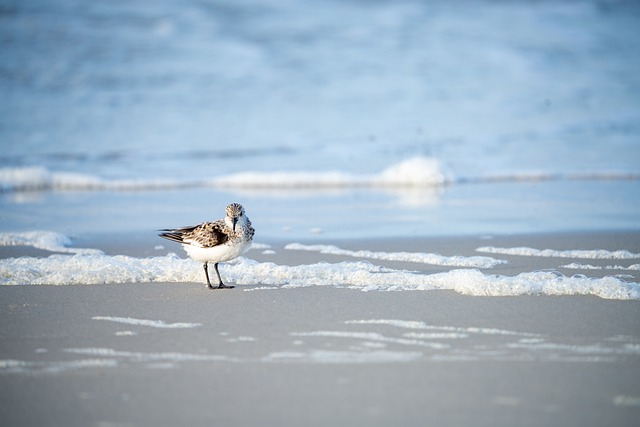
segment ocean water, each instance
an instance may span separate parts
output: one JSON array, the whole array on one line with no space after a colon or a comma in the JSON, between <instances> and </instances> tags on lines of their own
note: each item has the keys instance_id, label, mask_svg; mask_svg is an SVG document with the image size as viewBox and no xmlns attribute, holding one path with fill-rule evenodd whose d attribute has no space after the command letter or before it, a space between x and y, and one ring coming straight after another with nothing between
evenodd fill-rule
<instances>
[{"instance_id":1,"label":"ocean water","mask_svg":"<svg viewBox=\"0 0 640 427\"><path fill-rule=\"evenodd\" d=\"M187 225L221 217L228 202L242 202L262 239L323 239L454 234L528 233L546 231L640 229L640 6L636 2L583 0L543 2L515 1L304 1L290 0L109 2L101 3L71 0L18 2L0 1L0 232L45 230L78 237L89 233L152 233L155 229Z\"/></svg>"}]
</instances>

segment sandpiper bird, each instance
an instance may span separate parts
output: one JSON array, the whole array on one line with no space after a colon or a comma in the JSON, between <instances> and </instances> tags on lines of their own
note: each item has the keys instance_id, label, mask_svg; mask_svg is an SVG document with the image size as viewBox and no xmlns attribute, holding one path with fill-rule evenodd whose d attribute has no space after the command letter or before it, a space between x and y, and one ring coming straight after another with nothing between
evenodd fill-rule
<instances>
[{"instance_id":1,"label":"sandpiper bird","mask_svg":"<svg viewBox=\"0 0 640 427\"><path fill-rule=\"evenodd\" d=\"M195 226L159 230L162 232L159 236L182 244L190 258L204 263L204 270L208 287L212 289L216 289L210 282L208 271L208 263L212 261L219 281L218 289L234 288L223 283L218 270L218 263L234 259L246 252L251 246L255 230L245 212L244 208L238 203L231 203L226 208L226 218L210 222L205 222Z\"/></svg>"}]
</instances>

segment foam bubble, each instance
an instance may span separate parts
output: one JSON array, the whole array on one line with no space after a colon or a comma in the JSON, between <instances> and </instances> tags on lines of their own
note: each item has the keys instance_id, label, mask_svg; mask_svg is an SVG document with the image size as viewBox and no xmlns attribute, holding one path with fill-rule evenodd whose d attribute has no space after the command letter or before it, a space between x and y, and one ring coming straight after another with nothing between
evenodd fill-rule
<instances>
[{"instance_id":1,"label":"foam bubble","mask_svg":"<svg viewBox=\"0 0 640 427\"><path fill-rule=\"evenodd\" d=\"M285 246L285 250L313 251L325 254L390 261L395 261L421 263L433 265L462 267L481 268L491 268L507 262L502 260L498 260L488 257L482 257L478 256L474 257L454 256L448 257L437 254L409 252L377 252L365 250L359 250L355 251L343 249L332 245L306 245L298 243L292 243Z\"/></svg>"},{"instance_id":2,"label":"foam bubble","mask_svg":"<svg viewBox=\"0 0 640 427\"><path fill-rule=\"evenodd\" d=\"M77 254L72 256L68 255L52 255L46 258L24 257L0 260L0 283L6 285L32 284L37 285L66 285L152 282L157 281L197 281L201 279L196 273L193 261L179 258L174 254L161 257L139 259L125 256L110 256L102 254Z\"/></svg>"},{"instance_id":3,"label":"foam bubble","mask_svg":"<svg viewBox=\"0 0 640 427\"><path fill-rule=\"evenodd\" d=\"M73 248L68 247L72 242L66 235L59 233L48 231L29 231L27 232L10 232L0 233L0 246L28 246L52 252L72 253L81 254L98 254L102 253L99 249Z\"/></svg>"},{"instance_id":4,"label":"foam bubble","mask_svg":"<svg viewBox=\"0 0 640 427\"><path fill-rule=\"evenodd\" d=\"M640 258L640 254L624 250L611 251L598 249L594 250L558 250L546 249L542 250L526 247L504 248L489 246L476 248L477 253L478 252L507 255L545 257L569 258L588 259L631 259Z\"/></svg>"},{"instance_id":5,"label":"foam bubble","mask_svg":"<svg viewBox=\"0 0 640 427\"><path fill-rule=\"evenodd\" d=\"M626 267L619 265L613 265L599 266L588 264L575 263L571 263L566 265L561 266L562 268L584 270L625 270L629 271L634 270L640 270L640 264L634 264Z\"/></svg>"}]
</instances>

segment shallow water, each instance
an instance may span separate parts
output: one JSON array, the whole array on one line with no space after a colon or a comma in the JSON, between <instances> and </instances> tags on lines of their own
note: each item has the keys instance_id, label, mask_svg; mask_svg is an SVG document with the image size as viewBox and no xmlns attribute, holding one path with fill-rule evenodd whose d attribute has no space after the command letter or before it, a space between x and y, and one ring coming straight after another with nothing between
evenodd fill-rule
<instances>
[{"instance_id":1,"label":"shallow water","mask_svg":"<svg viewBox=\"0 0 640 427\"><path fill-rule=\"evenodd\" d=\"M504 234L592 230L634 230L640 227L640 181L558 181L463 184L443 187L374 189L368 188L230 190L207 188L196 188L155 191L59 191L0 193L1 216L0 231L21 231L40 230L55 231L77 237L89 233L114 233L129 232L152 235L159 229L190 225L223 217L226 204L232 201L242 201L256 230L258 240L371 238L452 235Z\"/></svg>"},{"instance_id":2,"label":"shallow water","mask_svg":"<svg viewBox=\"0 0 640 427\"><path fill-rule=\"evenodd\" d=\"M452 290L465 295L484 296L549 295L591 295L606 299L640 300L640 286L637 281L639 253L624 249L610 250L600 249L563 251L517 247L482 246L450 256L416 251L387 251L351 250L332 245L311 245L292 243L276 248L264 243L257 243L248 256L224 264L222 271L225 278L246 291L266 291L312 287L333 287L357 289L363 291L419 291ZM22 245L59 253L44 257L23 256L0 259L0 285L92 285L122 283L182 282L203 282L202 265L190 259L181 258L163 245L155 245L153 256L140 257L121 255L122 251L131 250L132 242L120 247L117 255L110 255L96 249L74 247L67 236L54 232L42 233L27 232L23 233L0 233L0 246ZM593 276L593 268L569 262L585 260L592 262L615 262L622 265L615 267L604 265L601 272ZM524 266L513 260L513 256L526 259ZM305 254L312 252L311 262L304 262ZM535 262L539 257L548 258L543 264ZM470 244L481 240L469 239ZM599 244L598 240L591 240L592 244Z\"/></svg>"}]
</instances>

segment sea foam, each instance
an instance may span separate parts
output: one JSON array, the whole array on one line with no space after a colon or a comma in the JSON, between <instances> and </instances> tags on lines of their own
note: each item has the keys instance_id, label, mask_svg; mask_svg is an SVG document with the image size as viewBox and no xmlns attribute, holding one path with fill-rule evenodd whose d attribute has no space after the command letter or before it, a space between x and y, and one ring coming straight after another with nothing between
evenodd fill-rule
<instances>
[{"instance_id":1,"label":"sea foam","mask_svg":"<svg viewBox=\"0 0 640 427\"><path fill-rule=\"evenodd\" d=\"M95 249L67 247L73 243L66 235L60 233L48 231L28 231L26 232L8 232L0 233L0 246L28 246L52 252L56 252L82 254L98 254L103 253L99 250Z\"/></svg>"},{"instance_id":2,"label":"sea foam","mask_svg":"<svg viewBox=\"0 0 640 427\"><path fill-rule=\"evenodd\" d=\"M222 266L223 273L229 281L238 285L251 285L261 289L289 289L316 286L352 288L364 291L453 290L462 294L481 296L551 295L592 295L607 299L640 299L640 285L613 277L591 278L579 275L569 277L553 272L525 272L516 276L488 275L476 269L459 269L433 274L426 274L380 267L364 261L352 262L320 263L291 266L240 258ZM173 254L159 257L145 258L99 254L78 254L74 255L52 255L46 258L21 257L0 260L0 285L64 285L159 282L203 282L203 273L200 264L189 259L182 259Z\"/></svg>"},{"instance_id":3,"label":"sea foam","mask_svg":"<svg viewBox=\"0 0 640 427\"><path fill-rule=\"evenodd\" d=\"M589 270L621 270L636 271L640 270L640 264L633 264L627 267L619 265L614 265L598 266L589 264L573 263L568 264L560 267L570 269Z\"/></svg>"},{"instance_id":4,"label":"sea foam","mask_svg":"<svg viewBox=\"0 0 640 427\"><path fill-rule=\"evenodd\" d=\"M189 323L183 322L171 323L167 323L161 320L140 319L128 317L99 316L93 316L92 320L99 320L108 321L130 325L139 326L145 326L163 329L171 329L194 328L203 325L199 323Z\"/></svg>"},{"instance_id":5,"label":"sea foam","mask_svg":"<svg viewBox=\"0 0 640 427\"><path fill-rule=\"evenodd\" d=\"M390 261L410 262L434 265L447 266L477 268L491 268L497 265L507 263L503 260L498 260L493 258L477 256L473 257L455 256L444 256L437 254L413 252L378 252L366 250L346 250L333 245L306 245L298 243L292 243L285 246L285 250L314 251L324 254Z\"/></svg>"},{"instance_id":6,"label":"sea foam","mask_svg":"<svg viewBox=\"0 0 640 427\"><path fill-rule=\"evenodd\" d=\"M598 249L592 250L558 250L546 249L542 250L526 247L504 248L487 246L476 248L477 252L494 254L524 256L547 257L568 258L591 259L631 259L640 258L640 254L624 250L611 251Z\"/></svg>"}]
</instances>

